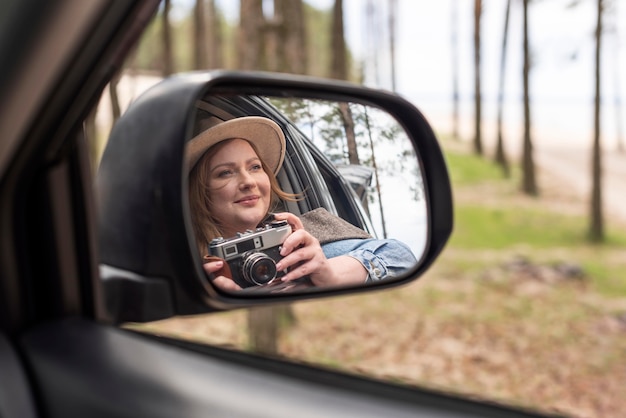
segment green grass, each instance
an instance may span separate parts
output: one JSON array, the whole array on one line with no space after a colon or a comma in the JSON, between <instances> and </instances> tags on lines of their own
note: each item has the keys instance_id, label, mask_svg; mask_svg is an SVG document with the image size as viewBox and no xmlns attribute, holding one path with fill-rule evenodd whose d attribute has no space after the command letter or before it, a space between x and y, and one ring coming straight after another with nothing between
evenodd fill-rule
<instances>
[{"instance_id":1,"label":"green grass","mask_svg":"<svg viewBox=\"0 0 626 418\"><path fill-rule=\"evenodd\" d=\"M491 161L474 155L447 150L446 157L455 193L465 196L454 203L455 225L448 247L456 251L477 250L490 251L496 254L522 253L531 259L545 259L546 254L558 254L552 262L567 262L580 265L587 275L591 285L596 292L611 297L622 297L626 292L626 281L623 277L626 266L626 231L622 229L610 229L606 231L606 241L601 244L591 244L587 238L588 221L585 216L563 213L544 203L543 197L521 200L516 178L503 178L499 168ZM461 256L449 269L467 271L483 269L488 260ZM494 198L494 190L501 194Z\"/></svg>"},{"instance_id":2,"label":"green grass","mask_svg":"<svg viewBox=\"0 0 626 418\"><path fill-rule=\"evenodd\" d=\"M592 283L593 289L600 294L611 297L618 298L623 298L626 293L626 279L624 276L626 269L626 250L623 251L621 261L606 261L603 256L599 259L592 256L584 257L581 262L584 270L588 276L593 278Z\"/></svg>"},{"instance_id":3,"label":"green grass","mask_svg":"<svg viewBox=\"0 0 626 418\"><path fill-rule=\"evenodd\" d=\"M518 246L532 246L537 248L593 246L587 238L587 221L585 217L565 214L552 210L542 208L540 200L536 206L531 208L509 206L490 206L474 204L456 204L454 212L455 223L450 245L461 248L503 249ZM626 248L626 231L614 229L607 232L605 242L596 247L611 248Z\"/></svg>"},{"instance_id":4,"label":"green grass","mask_svg":"<svg viewBox=\"0 0 626 418\"><path fill-rule=\"evenodd\" d=\"M502 177L502 170L494 163L478 156L459 153L451 151L445 151L445 157L451 181L455 187L467 185L473 185L485 181L500 180Z\"/></svg>"},{"instance_id":5,"label":"green grass","mask_svg":"<svg viewBox=\"0 0 626 418\"><path fill-rule=\"evenodd\" d=\"M513 208L507 207L500 208L480 206L460 205L455 208L455 227L450 244L455 247L470 249L502 249L520 246L532 246L537 248L560 247L574 247L585 243L585 233L583 219L552 212L535 209ZM626 235L622 239L626 240Z\"/></svg>"}]
</instances>

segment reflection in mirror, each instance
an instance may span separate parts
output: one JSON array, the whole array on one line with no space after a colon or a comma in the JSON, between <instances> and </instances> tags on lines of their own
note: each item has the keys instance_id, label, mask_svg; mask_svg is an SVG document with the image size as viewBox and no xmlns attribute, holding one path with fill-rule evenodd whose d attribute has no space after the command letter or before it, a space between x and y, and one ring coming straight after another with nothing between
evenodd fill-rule
<instances>
[{"instance_id":1,"label":"reflection in mirror","mask_svg":"<svg viewBox=\"0 0 626 418\"><path fill-rule=\"evenodd\" d=\"M203 261L203 268L215 286L225 291L254 292L310 291L321 288L375 283L401 277L414 267L423 254L428 236L425 197L418 158L404 130L390 114L377 108L363 104L312 99L237 95L233 96L208 96L197 102L193 137L186 145L186 163L189 174L189 195L191 215L197 246Z\"/></svg>"}]
</instances>

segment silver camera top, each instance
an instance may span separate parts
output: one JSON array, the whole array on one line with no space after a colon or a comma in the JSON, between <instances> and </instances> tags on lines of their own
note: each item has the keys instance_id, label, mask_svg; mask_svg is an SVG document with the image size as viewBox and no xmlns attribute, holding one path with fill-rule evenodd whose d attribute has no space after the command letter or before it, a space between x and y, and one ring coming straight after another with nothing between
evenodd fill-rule
<instances>
[{"instance_id":1,"label":"silver camera top","mask_svg":"<svg viewBox=\"0 0 626 418\"><path fill-rule=\"evenodd\" d=\"M254 231L250 230L243 232L239 232L235 237L227 238L219 237L212 240L208 246L210 254L226 260L241 256L246 252L254 250L258 251L279 246L291 232L291 228L287 221L274 221L262 227L256 228Z\"/></svg>"}]
</instances>

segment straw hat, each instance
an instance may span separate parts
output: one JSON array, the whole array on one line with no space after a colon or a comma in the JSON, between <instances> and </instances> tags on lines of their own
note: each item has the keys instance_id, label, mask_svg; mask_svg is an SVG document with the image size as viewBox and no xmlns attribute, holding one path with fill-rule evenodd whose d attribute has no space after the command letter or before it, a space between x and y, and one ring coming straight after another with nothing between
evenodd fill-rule
<instances>
[{"instance_id":1,"label":"straw hat","mask_svg":"<svg viewBox=\"0 0 626 418\"><path fill-rule=\"evenodd\" d=\"M260 158L274 174L278 173L283 162L285 154L285 138L282 130L273 120L263 117L252 116L232 119L218 124L202 132L190 140L187 144L185 154L189 173L208 149L219 142L230 139L244 139L254 144L258 152Z\"/></svg>"}]
</instances>

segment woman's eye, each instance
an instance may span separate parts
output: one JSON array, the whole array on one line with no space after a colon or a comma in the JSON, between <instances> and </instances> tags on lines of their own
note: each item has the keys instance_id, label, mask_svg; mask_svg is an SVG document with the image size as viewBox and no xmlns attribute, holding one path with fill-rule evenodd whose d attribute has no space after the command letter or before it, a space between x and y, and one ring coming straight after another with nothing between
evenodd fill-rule
<instances>
[{"instance_id":1,"label":"woman's eye","mask_svg":"<svg viewBox=\"0 0 626 418\"><path fill-rule=\"evenodd\" d=\"M251 170L253 171L257 171L262 170L262 165L260 164L254 164L251 166Z\"/></svg>"},{"instance_id":2,"label":"woman's eye","mask_svg":"<svg viewBox=\"0 0 626 418\"><path fill-rule=\"evenodd\" d=\"M221 178L230 176L233 173L232 170L223 170L218 172L218 177Z\"/></svg>"}]
</instances>

